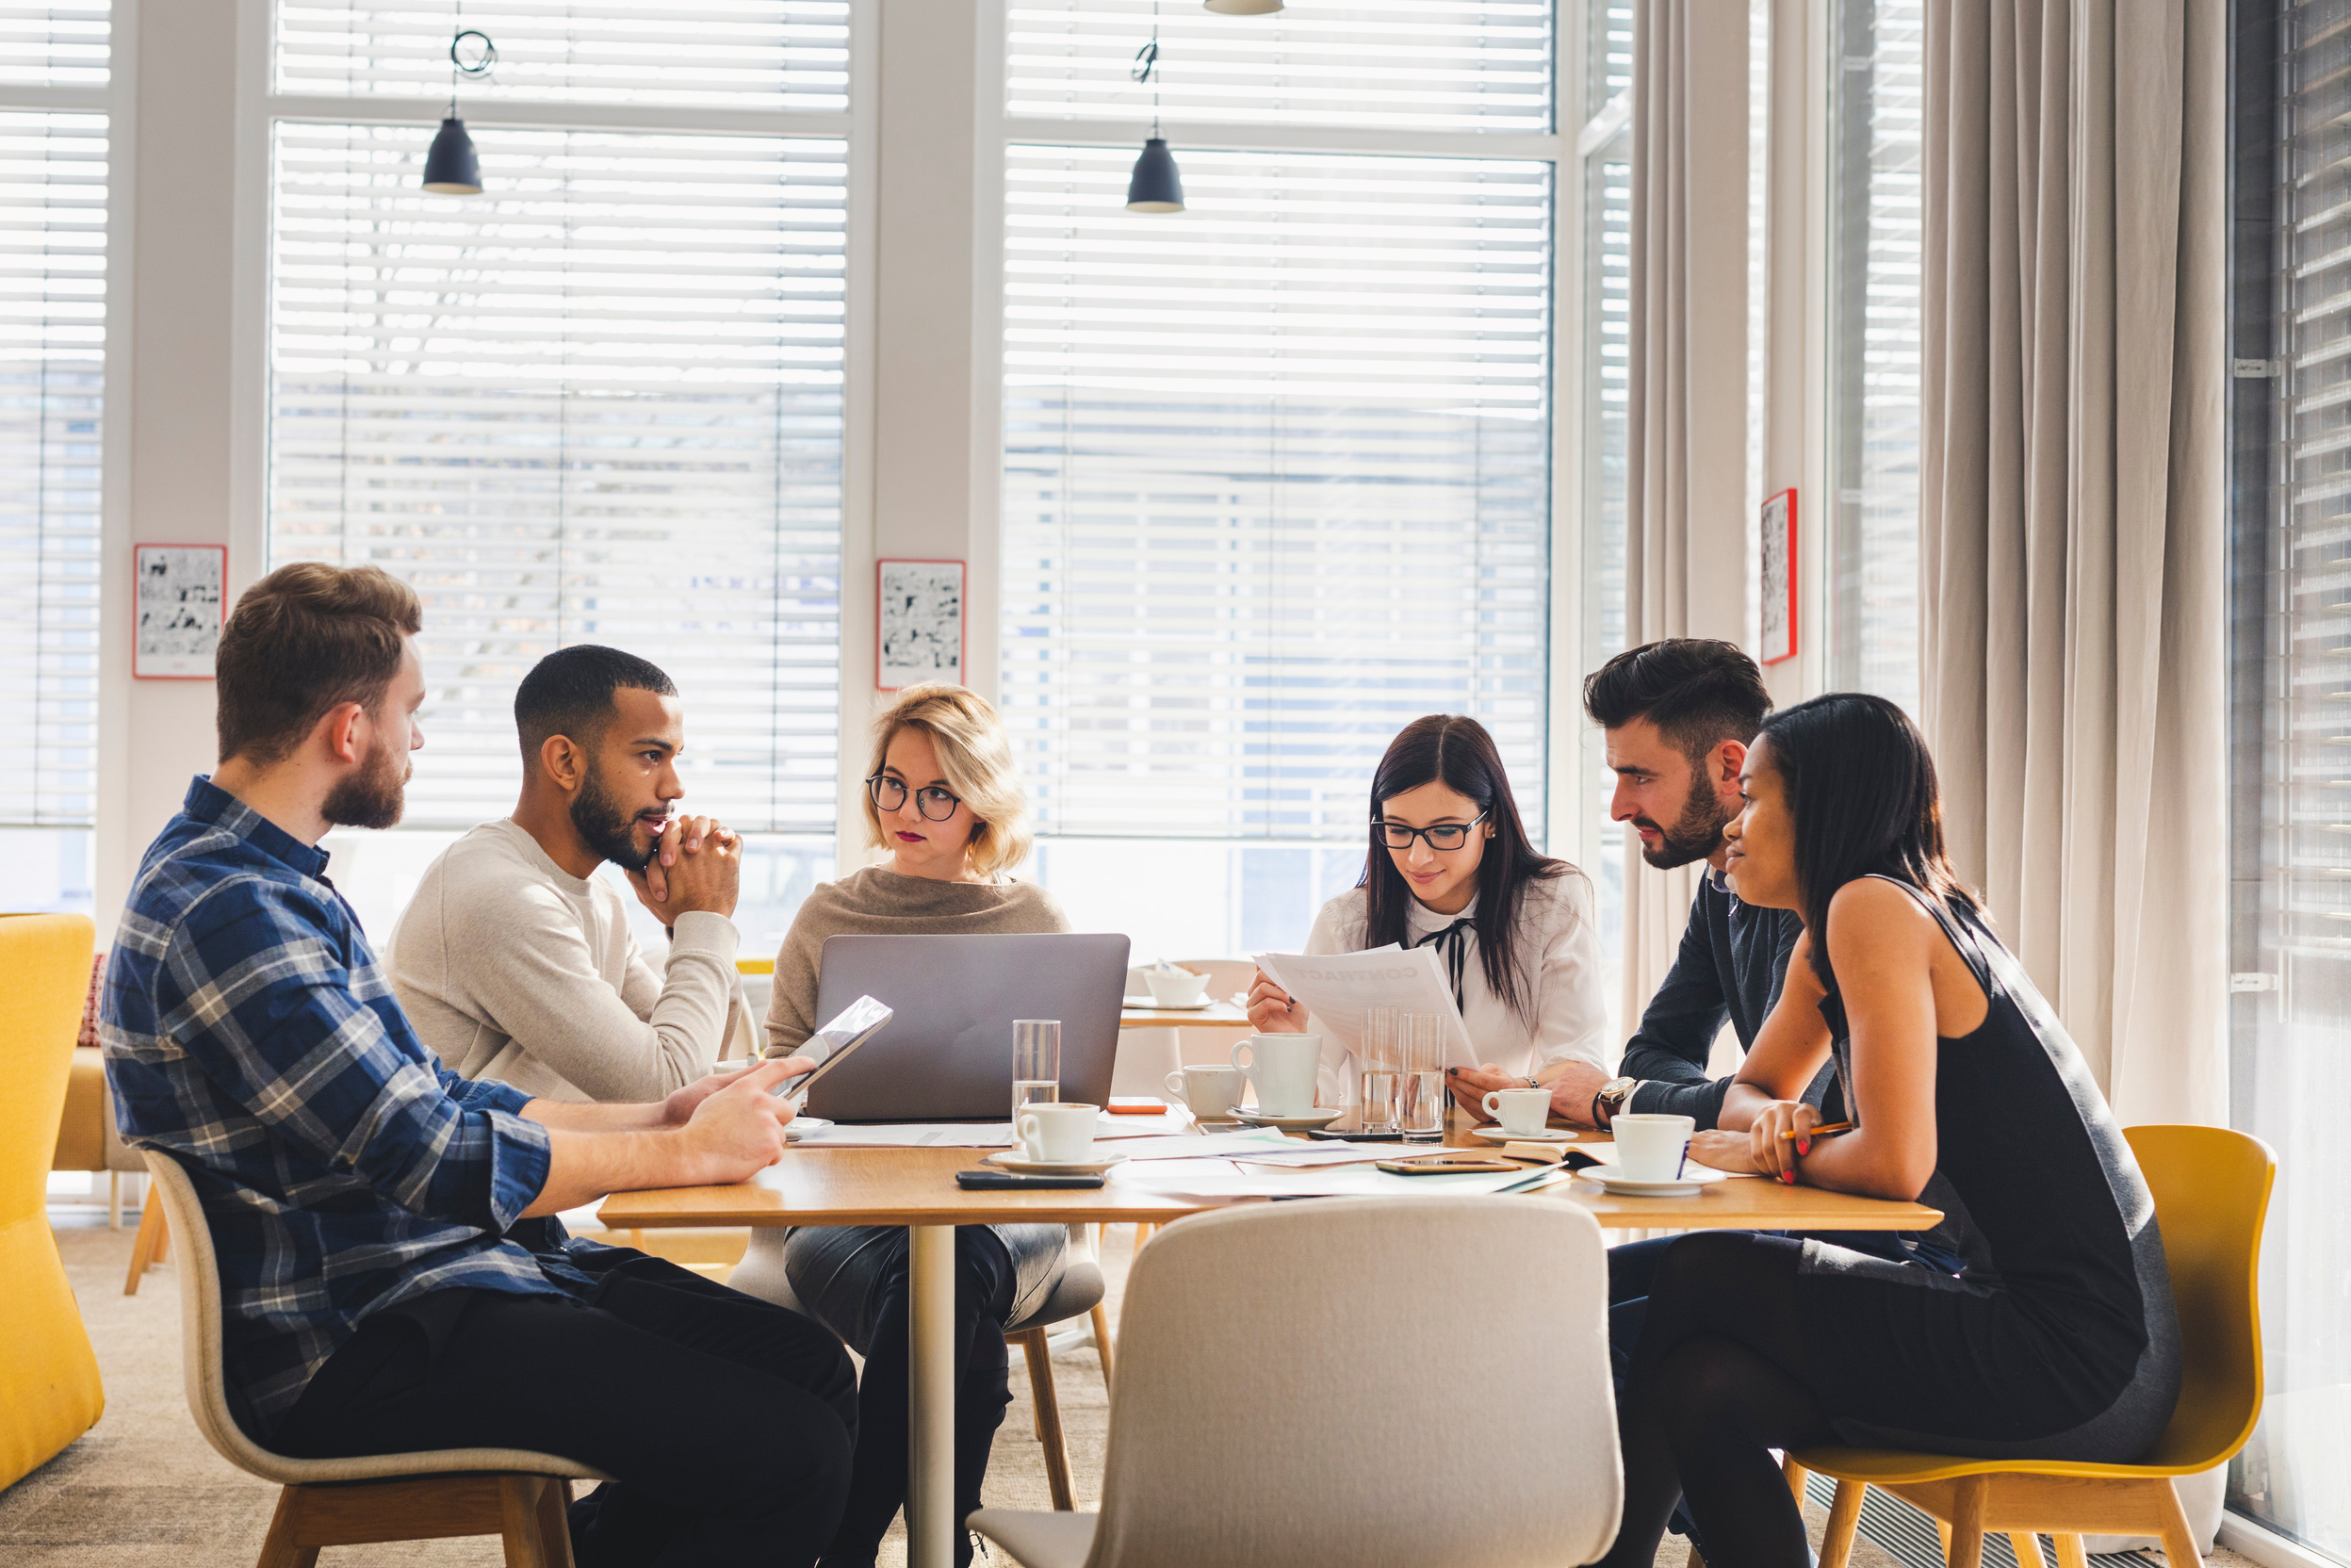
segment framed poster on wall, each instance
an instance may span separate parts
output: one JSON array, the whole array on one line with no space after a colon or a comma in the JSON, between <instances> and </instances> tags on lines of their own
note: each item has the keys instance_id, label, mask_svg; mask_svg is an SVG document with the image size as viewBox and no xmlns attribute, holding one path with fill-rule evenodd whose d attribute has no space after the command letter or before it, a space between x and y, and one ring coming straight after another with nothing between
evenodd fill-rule
<instances>
[{"instance_id":1,"label":"framed poster on wall","mask_svg":"<svg viewBox=\"0 0 2351 1568\"><path fill-rule=\"evenodd\" d=\"M226 547L206 545L135 544L134 678L213 679L215 657L224 617Z\"/></svg>"},{"instance_id":2,"label":"framed poster on wall","mask_svg":"<svg viewBox=\"0 0 2351 1568\"><path fill-rule=\"evenodd\" d=\"M877 689L888 692L928 681L963 684L965 644L964 562L945 560L884 559L877 563Z\"/></svg>"},{"instance_id":3,"label":"framed poster on wall","mask_svg":"<svg viewBox=\"0 0 2351 1568\"><path fill-rule=\"evenodd\" d=\"M1761 662L1768 665L1794 658L1798 650L1797 551L1797 491L1790 487L1764 500L1760 517L1759 582Z\"/></svg>"}]
</instances>

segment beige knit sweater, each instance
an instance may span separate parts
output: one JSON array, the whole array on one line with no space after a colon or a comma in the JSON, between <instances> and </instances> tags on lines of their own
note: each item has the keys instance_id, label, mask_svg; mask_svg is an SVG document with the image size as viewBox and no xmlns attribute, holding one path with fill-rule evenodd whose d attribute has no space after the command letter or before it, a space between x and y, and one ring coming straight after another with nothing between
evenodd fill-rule
<instances>
[{"instance_id":1,"label":"beige knit sweater","mask_svg":"<svg viewBox=\"0 0 2351 1568\"><path fill-rule=\"evenodd\" d=\"M822 1021L814 1017L824 940L834 935L1047 934L1068 932L1071 925L1057 901L1037 884L1013 881L990 884L951 882L910 876L874 865L812 890L800 907L777 955L767 1030L771 1049L791 1049L808 1039Z\"/></svg>"}]
</instances>

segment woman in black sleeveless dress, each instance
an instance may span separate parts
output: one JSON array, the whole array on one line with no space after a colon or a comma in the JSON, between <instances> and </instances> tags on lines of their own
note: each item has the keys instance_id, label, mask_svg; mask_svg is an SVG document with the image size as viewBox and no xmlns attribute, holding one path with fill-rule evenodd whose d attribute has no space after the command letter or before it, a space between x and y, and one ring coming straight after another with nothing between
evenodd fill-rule
<instances>
[{"instance_id":1,"label":"woman in black sleeveless dress","mask_svg":"<svg viewBox=\"0 0 2351 1568\"><path fill-rule=\"evenodd\" d=\"M1957 1277L1784 1237L1722 1231L1683 1237L1662 1260L1619 1415L1627 1478L1624 1521L1607 1568L1648 1568L1675 1499L1685 1496L1718 1568L1806 1568L1804 1526L1769 1450L1837 1442L1970 1455L2128 1462L2142 1457L2168 1422L2180 1388L2180 1335L2151 1199L2126 1141L2074 1045L1944 858L1935 770L1922 738L1897 706L1872 695L1831 694L1786 710L1768 722L1746 760L1744 812L1728 829L1732 885L1747 904L1796 909L1806 923L1783 994L1725 1101L1719 1127L1691 1145L1705 1164L1877 1197L1913 1199L1938 1167L1965 1208L1973 1250ZM1797 1097L1833 1054L1855 1130L1807 1139L1820 1116Z\"/></svg>"}]
</instances>

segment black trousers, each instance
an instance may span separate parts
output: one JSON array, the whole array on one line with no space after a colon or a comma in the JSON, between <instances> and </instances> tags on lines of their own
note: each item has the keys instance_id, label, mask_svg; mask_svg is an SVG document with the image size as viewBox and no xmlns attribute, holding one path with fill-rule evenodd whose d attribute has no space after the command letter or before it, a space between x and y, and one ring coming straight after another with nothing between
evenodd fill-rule
<instances>
[{"instance_id":1,"label":"black trousers","mask_svg":"<svg viewBox=\"0 0 2351 1568\"><path fill-rule=\"evenodd\" d=\"M910 1327L909 1232L897 1227L875 1237L857 1253L857 1269L872 1270L873 1331L867 1343L852 1484L837 1535L824 1555L825 1568L869 1568L906 1495L909 1463ZM952 1535L957 1568L972 1561L971 1536L959 1523L981 1507L981 1491L995 1437L1010 1400L1004 1323L1013 1306L1016 1269L1004 1245L988 1226L962 1226L955 1231L954 1507L958 1527Z\"/></svg>"},{"instance_id":2,"label":"black trousers","mask_svg":"<svg viewBox=\"0 0 2351 1568\"><path fill-rule=\"evenodd\" d=\"M457 1287L377 1313L322 1366L269 1441L276 1450L299 1457L337 1457L464 1446L511 1446L557 1454L617 1478L572 1506L573 1550L581 1568L811 1565L836 1531L851 1475L857 1393L851 1364L835 1336L810 1320L640 1252L599 1249L596 1287L587 1299Z\"/></svg>"},{"instance_id":3,"label":"black trousers","mask_svg":"<svg viewBox=\"0 0 2351 1568\"><path fill-rule=\"evenodd\" d=\"M1608 1248L1608 1337L1616 1396L1622 1407L1654 1280L1666 1251L1680 1237L1672 1235ZM1914 1254L1949 1272L1957 1272L1963 1261L1903 1232L1820 1233L1820 1240L1871 1256L1900 1262ZM1689 1538L1693 1547L1710 1563L1714 1560L1686 1508L1676 1506L1669 1527L1673 1532Z\"/></svg>"}]
</instances>

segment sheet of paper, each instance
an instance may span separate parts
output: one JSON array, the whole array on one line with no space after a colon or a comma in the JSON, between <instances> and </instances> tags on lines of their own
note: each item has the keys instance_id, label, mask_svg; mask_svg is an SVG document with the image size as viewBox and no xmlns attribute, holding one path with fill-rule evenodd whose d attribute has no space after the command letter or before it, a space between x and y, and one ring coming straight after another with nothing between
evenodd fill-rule
<instances>
[{"instance_id":1,"label":"sheet of paper","mask_svg":"<svg viewBox=\"0 0 2351 1568\"><path fill-rule=\"evenodd\" d=\"M1422 1177L1391 1175L1364 1164L1295 1171L1238 1168L1226 1175L1186 1163L1156 1163L1138 1168L1132 1163L1116 1168L1112 1177L1119 1183L1186 1199L1491 1194L1527 1179L1525 1173L1474 1173Z\"/></svg>"},{"instance_id":2,"label":"sheet of paper","mask_svg":"<svg viewBox=\"0 0 2351 1568\"><path fill-rule=\"evenodd\" d=\"M1097 1140L1120 1140L1191 1135L1195 1125L1194 1119L1188 1111L1171 1107L1167 1113L1156 1116L1102 1113L1097 1119Z\"/></svg>"},{"instance_id":3,"label":"sheet of paper","mask_svg":"<svg viewBox=\"0 0 2351 1568\"><path fill-rule=\"evenodd\" d=\"M839 1125L792 1142L793 1148L917 1147L927 1148L1009 1148L1014 1141L1010 1121L1003 1123L956 1124L953 1123Z\"/></svg>"},{"instance_id":4,"label":"sheet of paper","mask_svg":"<svg viewBox=\"0 0 2351 1568\"><path fill-rule=\"evenodd\" d=\"M1403 950L1391 946L1356 954L1331 956L1267 954L1252 956L1255 964L1313 1013L1315 1028L1348 1053L1357 1050L1368 1009L1383 1004L1441 1019L1445 1043L1444 1067L1474 1068L1479 1065L1438 954L1432 949Z\"/></svg>"}]
</instances>

